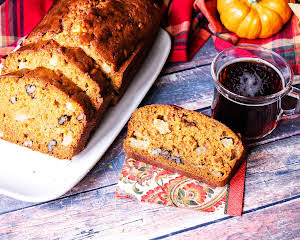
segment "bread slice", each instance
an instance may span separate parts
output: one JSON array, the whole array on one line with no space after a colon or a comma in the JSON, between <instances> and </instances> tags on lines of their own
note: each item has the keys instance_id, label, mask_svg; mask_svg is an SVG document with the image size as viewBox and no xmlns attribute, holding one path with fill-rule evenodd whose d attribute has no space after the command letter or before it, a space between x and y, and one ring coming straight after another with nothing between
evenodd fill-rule
<instances>
[{"instance_id":1,"label":"bread slice","mask_svg":"<svg viewBox=\"0 0 300 240\"><path fill-rule=\"evenodd\" d=\"M38 67L44 67L61 73L71 80L89 96L96 110L103 108L103 105L109 105L106 103L111 101L112 95L111 89L108 82L93 60L89 57L79 48L68 48L62 47L53 40L41 41L35 44L30 44L22 47L15 52L10 54L2 59L3 68L1 73L4 74L20 70L25 68L30 69L34 69Z\"/></svg>"},{"instance_id":2,"label":"bread slice","mask_svg":"<svg viewBox=\"0 0 300 240\"><path fill-rule=\"evenodd\" d=\"M183 109L179 107L170 105L149 105L138 109L134 112L128 124L128 130L127 137L124 142L124 149L127 157L142 161L164 169L178 173L197 180L202 181L212 186L224 186L245 157L245 150L241 140L236 134L223 124L198 112Z\"/></svg>"},{"instance_id":3,"label":"bread slice","mask_svg":"<svg viewBox=\"0 0 300 240\"><path fill-rule=\"evenodd\" d=\"M84 149L86 143L90 133L94 126L91 123L95 113L95 110L89 98L84 92L68 79L55 73L54 71L44 68L38 68L34 70L23 69L16 72L0 76L0 86L1 90L0 99L0 137L5 140L27 147L33 150L39 151L63 159L70 159L75 155Z\"/></svg>"},{"instance_id":4,"label":"bread slice","mask_svg":"<svg viewBox=\"0 0 300 240\"><path fill-rule=\"evenodd\" d=\"M115 91L119 93L122 91L124 84L130 81L130 77L138 70L138 67L132 67L129 74L126 66L131 66L131 62L135 62L133 65L140 64L141 59L134 56L143 55L149 48L150 43L155 37L158 30L161 17L161 7L162 1L126 0L109 0L103 1L93 0L89 1L83 0L58 0L52 7L41 22L28 36L24 41L24 45L38 42L42 40L46 40L53 39L63 46L70 47L80 47L89 56L93 58L107 76L111 79L111 83Z\"/></svg>"}]
</instances>

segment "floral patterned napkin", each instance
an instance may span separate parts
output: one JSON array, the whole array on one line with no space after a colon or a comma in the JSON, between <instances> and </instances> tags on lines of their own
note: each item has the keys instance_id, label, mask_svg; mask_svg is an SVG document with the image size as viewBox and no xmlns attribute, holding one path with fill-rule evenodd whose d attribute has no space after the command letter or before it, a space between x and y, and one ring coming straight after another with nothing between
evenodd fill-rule
<instances>
[{"instance_id":1,"label":"floral patterned napkin","mask_svg":"<svg viewBox=\"0 0 300 240\"><path fill-rule=\"evenodd\" d=\"M153 203L176 207L198 210L219 214L221 213L236 216L240 216L242 213L244 187L246 162L245 161L232 179L226 186L213 188L203 183L163 169L129 158L130 159L125 159L125 161L116 192L116 197L137 199L138 201Z\"/></svg>"}]
</instances>

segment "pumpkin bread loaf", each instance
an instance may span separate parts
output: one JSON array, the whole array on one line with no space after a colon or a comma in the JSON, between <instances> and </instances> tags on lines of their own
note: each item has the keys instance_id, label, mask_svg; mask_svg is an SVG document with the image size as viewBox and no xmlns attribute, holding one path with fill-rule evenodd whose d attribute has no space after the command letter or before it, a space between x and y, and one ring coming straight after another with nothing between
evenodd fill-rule
<instances>
[{"instance_id":1,"label":"pumpkin bread loaf","mask_svg":"<svg viewBox=\"0 0 300 240\"><path fill-rule=\"evenodd\" d=\"M158 3L163 1L139 0L108 0L104 1L92 0L58 0L52 7L40 23L29 35L24 41L24 45L36 43L42 40L54 40L62 46L69 47L80 47L89 56L93 58L107 76L111 79L111 83L114 89L120 93L124 90L130 80L137 71L159 28L159 24L161 17L161 9Z\"/></svg>"},{"instance_id":2,"label":"pumpkin bread loaf","mask_svg":"<svg viewBox=\"0 0 300 240\"><path fill-rule=\"evenodd\" d=\"M108 0L104 1L92 0L57 0L43 19L28 36L22 44L20 49L3 58L4 67L0 79L0 84L3 91L0 97L1 104L0 111L0 137L8 141L60 158L70 159L83 149L91 132L96 126L111 100L115 102L121 97L129 83L138 70L153 42L158 31L163 1L123 0Z\"/></svg>"},{"instance_id":3,"label":"pumpkin bread loaf","mask_svg":"<svg viewBox=\"0 0 300 240\"><path fill-rule=\"evenodd\" d=\"M95 110L89 98L83 91L67 78L59 75L53 71L45 68L38 68L34 70L24 69L19 71L0 76L0 86L1 90L0 99L0 137L5 140L51 155L61 159L70 159L84 148L90 133L94 126L91 123L95 113Z\"/></svg>"},{"instance_id":4,"label":"pumpkin bread loaf","mask_svg":"<svg viewBox=\"0 0 300 240\"><path fill-rule=\"evenodd\" d=\"M242 161L245 156L245 150L239 137L227 127L219 122L200 113L194 111L186 110L176 106L168 105L150 105L138 109L134 112L128 124L128 132L127 137L124 142L124 149L128 157L145 162L170 171L177 172L188 177L204 182L212 186L224 186L228 181Z\"/></svg>"},{"instance_id":5,"label":"pumpkin bread loaf","mask_svg":"<svg viewBox=\"0 0 300 240\"><path fill-rule=\"evenodd\" d=\"M2 70L2 74L13 72L25 68L30 69L34 69L38 67L44 67L61 73L71 80L89 96L96 110L103 108L104 105L108 105L112 97L112 93L110 90L108 82L93 60L89 57L79 48L68 48L62 47L52 39L48 41L42 41L36 44L31 44L23 46L15 52L10 54L2 59L3 68Z\"/></svg>"}]
</instances>

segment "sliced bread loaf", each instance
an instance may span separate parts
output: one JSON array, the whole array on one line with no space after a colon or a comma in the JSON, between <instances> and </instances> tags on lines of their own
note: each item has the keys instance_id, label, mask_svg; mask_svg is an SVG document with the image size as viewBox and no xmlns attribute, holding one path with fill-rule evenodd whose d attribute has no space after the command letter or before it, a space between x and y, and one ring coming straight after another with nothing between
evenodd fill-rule
<instances>
[{"instance_id":1,"label":"sliced bread loaf","mask_svg":"<svg viewBox=\"0 0 300 240\"><path fill-rule=\"evenodd\" d=\"M124 142L124 149L127 156L156 166L170 171L177 172L188 177L204 182L213 186L224 186L245 157L245 149L239 137L227 127L219 122L200 113L194 111L186 110L176 106L168 105L149 105L136 110L133 114L128 124L128 132L127 137Z\"/></svg>"},{"instance_id":2,"label":"sliced bread loaf","mask_svg":"<svg viewBox=\"0 0 300 240\"><path fill-rule=\"evenodd\" d=\"M60 76L53 71L45 68L38 68L34 70L23 69L12 73L0 76L0 86L1 90L0 99L0 137L5 140L63 159L70 159L84 148L90 133L94 126L91 123L95 113L95 110L89 98L85 93L66 77Z\"/></svg>"},{"instance_id":3,"label":"sliced bread loaf","mask_svg":"<svg viewBox=\"0 0 300 240\"><path fill-rule=\"evenodd\" d=\"M61 73L71 80L89 96L96 110L103 108L103 102L110 102L112 94L109 84L95 62L89 57L79 48L68 48L62 47L52 39L48 41L41 41L35 44L31 44L23 46L15 52L10 54L2 59L3 68L1 73L4 74L20 70L25 68L28 69L34 69L38 67L44 67Z\"/></svg>"},{"instance_id":4,"label":"sliced bread loaf","mask_svg":"<svg viewBox=\"0 0 300 240\"><path fill-rule=\"evenodd\" d=\"M46 40L53 39L63 46L72 47L79 47L83 49L87 55L93 58L101 68L104 73L111 79L111 83L116 92L120 92L138 69L143 57L148 50L159 28L159 24L161 17L161 6L162 1L126 0L108 0L104 1L92 0L88 1L84 0L58 0L52 7L44 18L28 36L23 44L37 43L42 40Z\"/></svg>"}]
</instances>

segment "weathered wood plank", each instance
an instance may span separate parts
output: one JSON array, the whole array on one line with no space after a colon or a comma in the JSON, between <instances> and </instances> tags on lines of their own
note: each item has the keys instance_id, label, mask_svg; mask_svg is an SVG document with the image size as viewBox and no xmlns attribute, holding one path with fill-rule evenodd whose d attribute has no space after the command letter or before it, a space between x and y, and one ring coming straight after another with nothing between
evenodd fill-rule
<instances>
[{"instance_id":1,"label":"weathered wood plank","mask_svg":"<svg viewBox=\"0 0 300 240\"><path fill-rule=\"evenodd\" d=\"M160 77L155 83L146 96L140 105L153 104L174 104L182 106L188 105L192 103L193 109L199 109L205 107L210 106L212 100L213 94L213 82L211 78L209 66L202 66L204 67L190 69L185 71L171 74Z\"/></svg>"},{"instance_id":2,"label":"weathered wood plank","mask_svg":"<svg viewBox=\"0 0 300 240\"><path fill-rule=\"evenodd\" d=\"M124 129L105 154L102 158L80 183L78 184L72 189L63 196L64 197L102 187L103 187L118 183L119 175L121 171L125 157L122 146L127 130ZM23 202L0 194L0 214L24 208L37 205L36 203Z\"/></svg>"},{"instance_id":3,"label":"weathered wood plank","mask_svg":"<svg viewBox=\"0 0 300 240\"><path fill-rule=\"evenodd\" d=\"M122 149L122 143L126 133L126 129L124 129L108 151L104 156L84 179L69 192L63 196L64 197L81 192L86 191L113 184L117 183L124 159L124 153ZM293 134L300 129L300 118L288 121L284 121L279 124L278 128L272 134L264 139L261 143L273 142L275 138L276 139L280 139L286 137L289 132ZM4 213L8 211L12 211L26 207L31 206L37 204L23 202L4 196L0 196L0 213ZM209 114L209 110L206 110L205 114ZM286 131L287 128L290 131ZM259 143L254 144L258 145Z\"/></svg>"},{"instance_id":4,"label":"weathered wood plank","mask_svg":"<svg viewBox=\"0 0 300 240\"><path fill-rule=\"evenodd\" d=\"M214 57L219 53L215 48L213 40L210 38L204 45L190 61L186 62L171 63L167 63L161 73L161 76L168 74L179 72L195 68L195 67L199 67L207 65L210 65ZM300 84L300 75L296 75L295 77L294 75L294 84Z\"/></svg>"},{"instance_id":5,"label":"weathered wood plank","mask_svg":"<svg viewBox=\"0 0 300 240\"><path fill-rule=\"evenodd\" d=\"M294 196L300 195L300 160L299 156L300 152L299 147L300 135L298 135L293 137L286 139L259 146L249 150L249 154L247 162L245 193L244 205L245 204L247 210L247 206L260 206L266 204L266 199L272 199L272 201L277 201Z\"/></svg>"},{"instance_id":6,"label":"weathered wood plank","mask_svg":"<svg viewBox=\"0 0 300 240\"><path fill-rule=\"evenodd\" d=\"M189 109L209 108L212 99L213 87L211 79L209 66L205 66L178 73L170 74L159 78L144 100L141 105L156 103L173 104L179 105ZM112 184L117 182L124 159L124 153L122 149L122 144L126 134L126 127L114 142L106 153L86 177L75 187L64 196L75 194L83 191L87 191ZM263 143L269 142L286 137L297 134L300 128L300 118L289 121L283 121L275 131L269 136L263 140ZM0 196L0 213L15 210L33 205L32 203L24 203L4 196ZM203 111L209 115L211 110L207 109Z\"/></svg>"},{"instance_id":7,"label":"weathered wood plank","mask_svg":"<svg viewBox=\"0 0 300 240\"><path fill-rule=\"evenodd\" d=\"M156 205L144 204L128 200L114 199L114 188L112 187L76 195L76 197L59 200L54 203L50 203L0 216L0 239L42 239L46 238L51 239L59 238L64 239L84 239L88 237L111 239L124 239L127 234L135 237L140 240L142 235L150 237L158 236L153 232L152 220L155 226L160 223L166 223L164 217L174 217L182 213L187 213L189 217L187 226L192 225L195 218L201 213L190 211L182 211L178 209L166 208ZM156 233L158 234L167 234L166 228ZM144 232L146 227L149 227L149 233ZM183 217L179 222L184 222ZM160 217L163 221L158 221ZM137 235L133 231L135 228ZM142 230L138 230L139 226Z\"/></svg>"},{"instance_id":8,"label":"weathered wood plank","mask_svg":"<svg viewBox=\"0 0 300 240\"><path fill-rule=\"evenodd\" d=\"M189 228L215 220L224 221L228 219L221 217L206 219L207 214L196 211L179 209L152 204L148 204L126 199L118 199L114 198L115 185L78 194L72 196L20 210L0 215L0 239L39 239L47 237L51 239L59 238L66 239L85 239L89 237L112 239L124 239L129 236L135 239L147 239L161 236ZM300 135L272 143L265 146L259 146L252 149L249 156L246 180L245 203L244 208L246 212L255 211L289 198L300 198L300 156L299 147ZM281 221L289 221L289 215L281 217ZM237 227L234 223L231 227ZM247 228L243 225L239 227Z\"/></svg>"},{"instance_id":9,"label":"weathered wood plank","mask_svg":"<svg viewBox=\"0 0 300 240\"><path fill-rule=\"evenodd\" d=\"M211 63L213 59L218 53L219 52L215 49L213 40L210 38L204 45L191 60L187 62L173 63L167 63L164 69L161 74L162 75L168 74L198 67L211 64Z\"/></svg>"},{"instance_id":10,"label":"weathered wood plank","mask_svg":"<svg viewBox=\"0 0 300 240\"><path fill-rule=\"evenodd\" d=\"M264 239L283 240L281 239L289 240L287 239L294 240L300 238L300 198L286 202L282 204L277 204L273 206L264 208L253 212L251 211L240 218L239 217L231 218L225 221L218 222L204 227L195 227L189 231L185 230L182 232L175 233L169 237L162 237L156 239L174 239L172 240L181 239L199 239L199 235L203 239L224 239L241 240L245 239L249 240Z\"/></svg>"},{"instance_id":11,"label":"weathered wood plank","mask_svg":"<svg viewBox=\"0 0 300 240\"><path fill-rule=\"evenodd\" d=\"M114 191L124 159L124 154L122 150L122 143L126 133L126 129L124 129L101 160L83 180L73 189L60 199L42 204L25 203L0 195L0 239L39 239L43 238L82 239L93 237L97 239L103 236L107 239L122 239L129 236L134 239L156 237L193 227L202 222L206 224L205 214L198 212L139 203L135 201L114 199ZM299 195L299 162L299 136L292 135L299 134L300 126L300 118L295 120L282 122L272 134L258 143L254 143L249 156L246 182L245 201L245 210L250 211L256 207L265 206L269 204ZM156 103L175 104L191 109L207 108L211 103L213 87L210 74L210 64L217 51L213 48L213 43L210 39L190 62L184 63L167 64L161 75L141 105ZM259 214L242 222L244 231L251 231L248 227L252 219L262 219ZM289 216L299 219L299 215L288 215L278 220L300 224ZM241 218L235 218L236 222L227 225L229 229L239 225ZM206 230L207 234L214 233L215 223L211 225L211 230ZM191 235L176 235L179 236L198 236L198 232L191 231ZM294 136L282 141L272 142L289 136ZM220 224L233 220L225 218ZM266 225L271 229L276 225ZM295 83L300 83L299 76ZM282 211L290 211L284 207ZM277 215L277 209L272 213ZM217 226L217 230L223 227ZM169 223L172 218L172 225ZM230 237L234 237L233 233Z\"/></svg>"},{"instance_id":12,"label":"weathered wood plank","mask_svg":"<svg viewBox=\"0 0 300 240\"><path fill-rule=\"evenodd\" d=\"M102 158L85 178L69 192L65 196L71 195L76 193L93 189L117 183L124 159L124 154L122 146L126 133L126 127L120 134ZM169 103L180 105L180 103L185 102L190 99L193 101L197 98L201 103L201 96L203 95L204 99L209 98L207 94L195 94L193 98L188 95L181 97L182 93L177 89L176 95L173 89L180 84L179 88L184 88L186 92L188 89L188 84L198 85L198 92L202 91L207 92L207 88L209 88L210 82L208 68L205 68L205 74L206 78L202 81L206 82L204 85L194 77L191 75L195 74L194 70L177 74L173 74L171 77L165 76L161 79L158 79L157 83L148 95L151 99L151 94L155 93L154 98L152 103L158 103L154 99L157 97L165 100L170 98ZM18 209L35 205L31 203L25 203L0 195L0 213L17 210ZM204 100L206 106L210 104L208 100ZM196 74L202 72L200 69L196 69ZM145 104L149 104L152 102L144 103ZM173 83L172 79L176 80ZM212 88L211 84L210 88Z\"/></svg>"}]
</instances>

